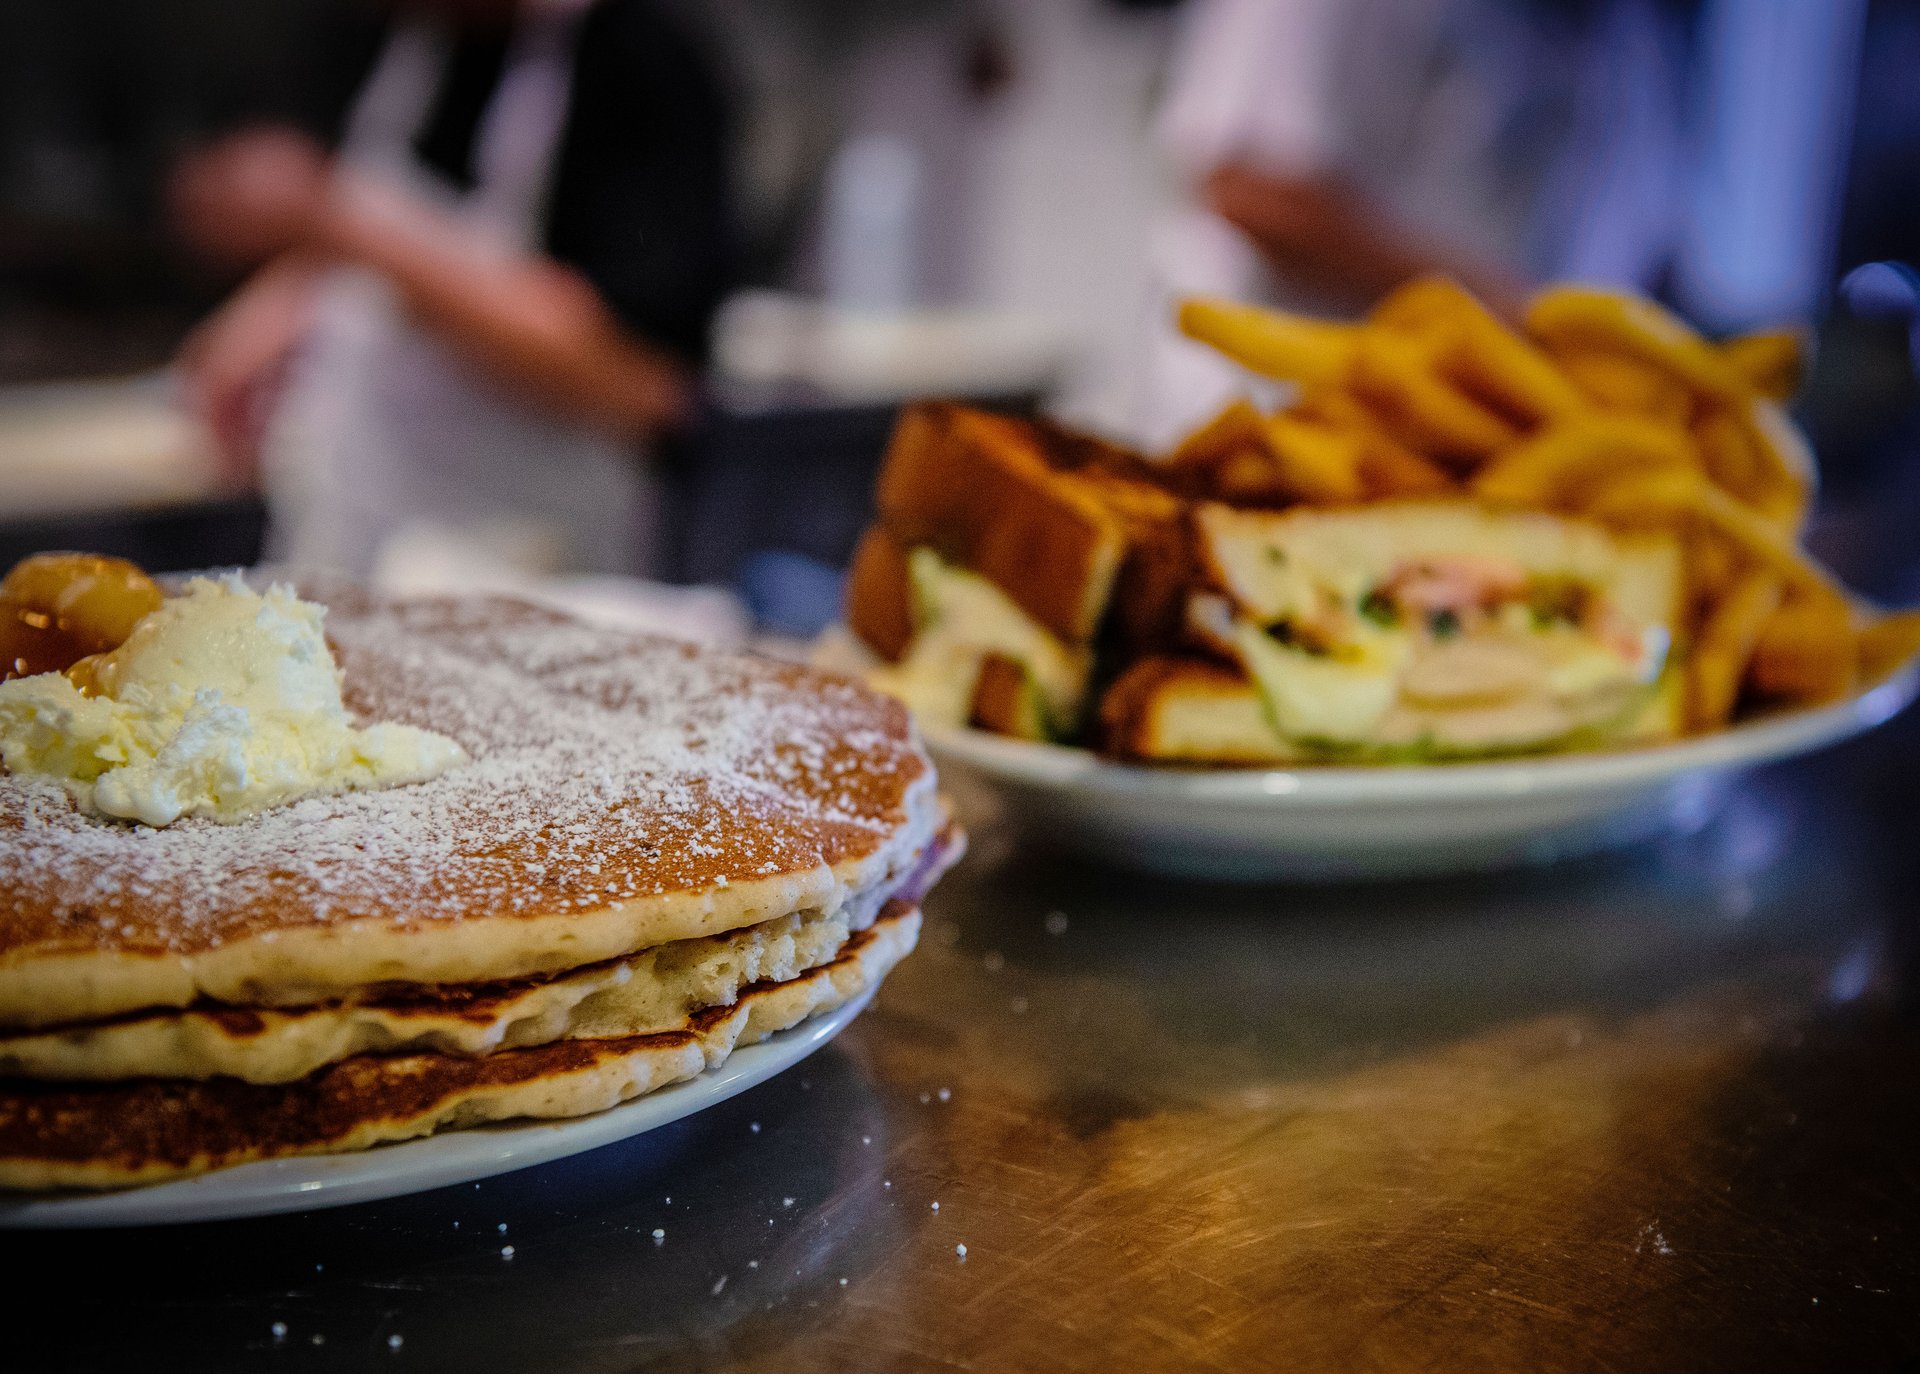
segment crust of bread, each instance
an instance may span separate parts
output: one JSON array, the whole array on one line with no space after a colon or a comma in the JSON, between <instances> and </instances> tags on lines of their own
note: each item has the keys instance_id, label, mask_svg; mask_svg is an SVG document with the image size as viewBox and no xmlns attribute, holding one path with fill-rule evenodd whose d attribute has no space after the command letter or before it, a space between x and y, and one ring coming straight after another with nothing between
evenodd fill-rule
<instances>
[{"instance_id":1,"label":"crust of bread","mask_svg":"<svg viewBox=\"0 0 1920 1374\"><path fill-rule=\"evenodd\" d=\"M924 545L995 583L1034 620L1071 645L1091 640L1107 608L1125 547L1125 529L1106 503L1073 478L1052 466L1031 424L939 401L908 406L899 421L878 479L877 498L882 522L902 546Z\"/></svg>"},{"instance_id":2,"label":"crust of bread","mask_svg":"<svg viewBox=\"0 0 1920 1374\"><path fill-rule=\"evenodd\" d=\"M1074 477L1108 507L1125 531L1125 551L1113 595L1109 619L1122 644L1131 654L1168 647L1176 640L1185 595L1199 575L1189 503L1160 485L1100 468L1089 468Z\"/></svg>"},{"instance_id":3,"label":"crust of bread","mask_svg":"<svg viewBox=\"0 0 1920 1374\"><path fill-rule=\"evenodd\" d=\"M1143 658L1113 683L1103 698L1100 711L1103 751L1115 757L1157 762L1218 765L1267 766L1300 761L1301 755L1274 732L1256 689L1237 668L1200 658L1165 655Z\"/></svg>"},{"instance_id":4,"label":"crust of bread","mask_svg":"<svg viewBox=\"0 0 1920 1374\"><path fill-rule=\"evenodd\" d=\"M879 657L890 662L899 662L914 635L907 549L880 524L868 528L856 548L848 572L845 601L848 627Z\"/></svg>"},{"instance_id":5,"label":"crust of bread","mask_svg":"<svg viewBox=\"0 0 1920 1374\"><path fill-rule=\"evenodd\" d=\"M1048 734L1039 713L1037 695L1032 689L1026 670L1018 661L1000 653L989 653L983 658L973 691L968 723L975 727L1011 737L1043 741Z\"/></svg>"}]
</instances>

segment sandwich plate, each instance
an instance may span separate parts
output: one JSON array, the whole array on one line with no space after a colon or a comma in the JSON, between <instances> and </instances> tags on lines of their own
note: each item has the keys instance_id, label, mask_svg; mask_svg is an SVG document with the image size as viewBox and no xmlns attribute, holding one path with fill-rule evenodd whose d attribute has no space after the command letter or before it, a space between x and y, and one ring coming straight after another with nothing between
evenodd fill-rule
<instances>
[{"instance_id":1,"label":"sandwich plate","mask_svg":"<svg viewBox=\"0 0 1920 1374\"><path fill-rule=\"evenodd\" d=\"M872 996L871 991L844 1005L731 1054L719 1068L594 1115L561 1121L528 1121L450 1132L353 1153L266 1160L178 1181L107 1193L74 1193L11 1199L0 1193L0 1228L58 1229L139 1226L233 1219L321 1209L394 1197L487 1178L578 1154L665 1126L732 1097L788 1069L831 1040L860 1013Z\"/></svg>"},{"instance_id":2,"label":"sandwich plate","mask_svg":"<svg viewBox=\"0 0 1920 1374\"><path fill-rule=\"evenodd\" d=\"M1698 738L1639 749L1461 764L1269 769L1174 769L1115 763L1081 749L1034 743L972 730L928 730L927 741L942 769L986 784L1016 828L1036 841L1107 863L1180 876L1235 880L1397 877L1480 871L1565 858L1701 825L1711 818L1726 782L1741 770L1808 752L1872 729L1909 704L1920 685L1920 665L1911 664L1880 685L1837 704L1761 718Z\"/></svg>"}]
</instances>

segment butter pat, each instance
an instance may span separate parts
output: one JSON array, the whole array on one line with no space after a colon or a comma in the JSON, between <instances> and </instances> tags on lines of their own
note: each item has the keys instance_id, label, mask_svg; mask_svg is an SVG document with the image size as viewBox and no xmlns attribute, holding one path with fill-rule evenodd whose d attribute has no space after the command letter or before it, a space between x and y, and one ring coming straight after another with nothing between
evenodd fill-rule
<instances>
[{"instance_id":1,"label":"butter pat","mask_svg":"<svg viewBox=\"0 0 1920 1374\"><path fill-rule=\"evenodd\" d=\"M41 775L65 781L81 808L159 827L189 815L231 822L305 796L424 781L468 760L459 743L431 731L390 723L357 728L342 702L342 675L322 634L324 607L300 600L286 586L274 585L262 596L233 574L218 580L200 578L138 622L124 645L93 663L94 696L83 695L64 674L50 673L0 683L0 759L14 775Z\"/></svg>"}]
</instances>

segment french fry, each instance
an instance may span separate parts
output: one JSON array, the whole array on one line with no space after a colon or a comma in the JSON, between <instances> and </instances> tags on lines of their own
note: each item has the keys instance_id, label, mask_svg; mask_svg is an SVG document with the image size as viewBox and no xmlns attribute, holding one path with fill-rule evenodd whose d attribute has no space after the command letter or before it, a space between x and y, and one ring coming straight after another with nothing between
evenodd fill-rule
<instances>
[{"instance_id":1,"label":"french fry","mask_svg":"<svg viewBox=\"0 0 1920 1374\"><path fill-rule=\"evenodd\" d=\"M1265 419L1255 407L1244 399L1235 399L1205 425L1189 434L1168 458L1169 465L1176 470L1204 470L1214 467L1237 451L1250 447L1265 449L1267 442Z\"/></svg>"},{"instance_id":2,"label":"french fry","mask_svg":"<svg viewBox=\"0 0 1920 1374\"><path fill-rule=\"evenodd\" d=\"M1269 419L1247 402L1239 399L1179 445L1167 464L1175 485L1192 495L1247 505L1288 505L1296 502L1337 503L1360 499L1365 490L1359 473L1364 431L1323 422L1291 412Z\"/></svg>"},{"instance_id":3,"label":"french fry","mask_svg":"<svg viewBox=\"0 0 1920 1374\"><path fill-rule=\"evenodd\" d=\"M1791 533L1797 533L1804 521L1811 493L1810 460L1797 429L1772 403L1756 398L1736 410L1713 405L1705 408L1691 429L1708 476L1718 487L1768 521Z\"/></svg>"},{"instance_id":4,"label":"french fry","mask_svg":"<svg viewBox=\"0 0 1920 1374\"><path fill-rule=\"evenodd\" d=\"M1386 433L1363 404L1345 390L1323 389L1307 393L1289 413L1354 433L1361 441L1360 469L1365 499L1377 500L1446 494L1458 490L1458 484L1444 468Z\"/></svg>"},{"instance_id":5,"label":"french fry","mask_svg":"<svg viewBox=\"0 0 1920 1374\"><path fill-rule=\"evenodd\" d=\"M1517 431L1510 422L1450 384L1435 372L1431 350L1417 342L1382 329L1364 330L1352 361L1350 384L1353 392L1377 415L1384 428L1411 447L1452 465L1471 465L1516 439Z\"/></svg>"},{"instance_id":6,"label":"french fry","mask_svg":"<svg viewBox=\"0 0 1920 1374\"><path fill-rule=\"evenodd\" d=\"M1746 574L1714 609L1704 623L1687 659L1686 719L1689 730L1698 733L1722 727L1732 715L1748 665L1762 631L1782 600L1782 579L1770 570L1761 569Z\"/></svg>"},{"instance_id":7,"label":"french fry","mask_svg":"<svg viewBox=\"0 0 1920 1374\"><path fill-rule=\"evenodd\" d=\"M1306 390L1290 409L1292 413L1323 423L1355 429L1378 428L1375 419L1364 403L1343 387L1322 387Z\"/></svg>"},{"instance_id":8,"label":"french fry","mask_svg":"<svg viewBox=\"0 0 1920 1374\"><path fill-rule=\"evenodd\" d=\"M1604 410L1644 416L1676 425L1685 425L1694 411L1693 395L1683 383L1639 358L1580 347L1552 355L1555 362L1587 397Z\"/></svg>"},{"instance_id":9,"label":"french fry","mask_svg":"<svg viewBox=\"0 0 1920 1374\"><path fill-rule=\"evenodd\" d=\"M1340 503L1357 501L1365 494L1361 471L1364 438L1359 432L1318 424L1284 413L1266 420L1267 431L1282 486L1304 501L1319 503Z\"/></svg>"},{"instance_id":10,"label":"french fry","mask_svg":"<svg viewBox=\"0 0 1920 1374\"><path fill-rule=\"evenodd\" d=\"M1753 505L1763 516L1796 535L1804 523L1812 494L1816 471L1812 453L1803 434L1779 404L1763 397L1752 397L1736 414L1761 462L1760 473Z\"/></svg>"},{"instance_id":11,"label":"french fry","mask_svg":"<svg viewBox=\"0 0 1920 1374\"><path fill-rule=\"evenodd\" d=\"M1749 506L1759 506L1768 488L1767 461L1760 451L1751 426L1742 423L1733 412L1717 407L1707 410L1692 427L1692 434L1702 456L1706 473L1720 487Z\"/></svg>"},{"instance_id":12,"label":"french fry","mask_svg":"<svg viewBox=\"0 0 1920 1374\"><path fill-rule=\"evenodd\" d=\"M1856 659L1860 682L1869 685L1876 684L1909 664L1920 651L1920 611L1908 611L1879 616L1860 629L1856 637Z\"/></svg>"},{"instance_id":13,"label":"french fry","mask_svg":"<svg viewBox=\"0 0 1920 1374\"><path fill-rule=\"evenodd\" d=\"M1683 542L1683 574L1690 623L1696 623L1728 592L1747 565L1738 548L1723 536L1710 529L1689 530Z\"/></svg>"},{"instance_id":14,"label":"french fry","mask_svg":"<svg viewBox=\"0 0 1920 1374\"><path fill-rule=\"evenodd\" d=\"M1473 477L1469 488L1484 499L1510 505L1562 510L1578 508L1587 491L1624 473L1689 470L1697 460L1695 450L1682 432L1640 417L1620 415L1590 415L1551 426L1500 453Z\"/></svg>"},{"instance_id":15,"label":"french fry","mask_svg":"<svg viewBox=\"0 0 1920 1374\"><path fill-rule=\"evenodd\" d=\"M1839 591L1831 576L1800 551L1790 536L1719 489L1697 471L1633 473L1605 485L1586 500L1584 512L1609 524L1631 529L1680 528L1691 518L1724 536L1744 554L1796 587L1810 586Z\"/></svg>"},{"instance_id":16,"label":"french fry","mask_svg":"<svg viewBox=\"0 0 1920 1374\"><path fill-rule=\"evenodd\" d=\"M1189 337L1209 345L1254 372L1307 386L1338 385L1346 376L1356 347L1357 327L1319 320L1213 298L1195 298L1182 301L1178 313L1179 328Z\"/></svg>"},{"instance_id":17,"label":"french fry","mask_svg":"<svg viewBox=\"0 0 1920 1374\"><path fill-rule=\"evenodd\" d=\"M1375 428L1361 431L1362 443L1360 471L1366 499L1375 500L1446 495L1458 491L1458 485L1445 469Z\"/></svg>"},{"instance_id":18,"label":"french fry","mask_svg":"<svg viewBox=\"0 0 1920 1374\"><path fill-rule=\"evenodd\" d=\"M1485 311L1465 319L1456 334L1440 353L1441 372L1468 394L1531 426L1574 418L1592 412L1593 408L1586 398L1539 348L1513 333Z\"/></svg>"},{"instance_id":19,"label":"french fry","mask_svg":"<svg viewBox=\"0 0 1920 1374\"><path fill-rule=\"evenodd\" d=\"M1287 480L1271 447L1241 450L1232 454L1209 473L1205 484L1196 491L1197 495L1239 506L1260 507L1283 507L1295 504L1303 498Z\"/></svg>"},{"instance_id":20,"label":"french fry","mask_svg":"<svg viewBox=\"0 0 1920 1374\"><path fill-rule=\"evenodd\" d=\"M1529 304L1524 321L1528 334L1557 355L1582 350L1619 354L1641 360L1680 380L1698 395L1730 405L1752 396L1753 387L1722 353L1675 316L1650 300L1594 288L1571 285L1549 288L1537 294Z\"/></svg>"},{"instance_id":21,"label":"french fry","mask_svg":"<svg viewBox=\"0 0 1920 1374\"><path fill-rule=\"evenodd\" d=\"M1761 395L1776 401L1786 401L1799 389L1805 367L1807 338L1804 330L1782 329L1745 334L1724 341L1720 346L1721 355Z\"/></svg>"},{"instance_id":22,"label":"french fry","mask_svg":"<svg viewBox=\"0 0 1920 1374\"><path fill-rule=\"evenodd\" d=\"M1444 379L1486 407L1527 427L1591 410L1589 402L1534 344L1515 333L1465 289L1449 279L1423 275L1397 288L1378 304L1368 319L1378 328L1420 336L1429 342L1436 369Z\"/></svg>"},{"instance_id":23,"label":"french fry","mask_svg":"<svg viewBox=\"0 0 1920 1374\"><path fill-rule=\"evenodd\" d=\"M1858 668L1852 609L1844 597L1828 591L1801 588L1784 598L1763 627L1756 642L1749 671L1751 683L1761 694L1802 704L1821 704L1841 699L1853 689Z\"/></svg>"},{"instance_id":24,"label":"french fry","mask_svg":"<svg viewBox=\"0 0 1920 1374\"><path fill-rule=\"evenodd\" d=\"M1419 334L1429 332L1433 327L1460 320L1485 309L1474 296L1451 278L1435 274L1423 274L1400 284L1380 299L1369 313L1368 322L1395 331Z\"/></svg>"},{"instance_id":25,"label":"french fry","mask_svg":"<svg viewBox=\"0 0 1920 1374\"><path fill-rule=\"evenodd\" d=\"M1289 504L1295 497L1279 488L1265 416L1245 399L1236 399L1204 426L1190 434L1169 456L1163 469L1168 486L1191 498L1209 498L1254 505Z\"/></svg>"}]
</instances>

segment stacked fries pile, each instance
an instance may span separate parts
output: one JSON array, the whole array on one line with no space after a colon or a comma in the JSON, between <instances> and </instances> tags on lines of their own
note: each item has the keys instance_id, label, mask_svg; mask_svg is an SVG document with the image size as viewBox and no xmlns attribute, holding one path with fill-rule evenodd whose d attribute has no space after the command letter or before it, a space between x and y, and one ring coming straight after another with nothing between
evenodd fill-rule
<instances>
[{"instance_id":1,"label":"stacked fries pile","mask_svg":"<svg viewBox=\"0 0 1920 1374\"><path fill-rule=\"evenodd\" d=\"M1669 530L1682 544L1686 579L1685 714L1692 732L1723 726L1744 696L1792 706L1832 702L1892 671L1920 648L1920 613L1881 615L1858 603L1798 543L1814 486L1811 453L1781 405L1800 380L1802 339L1786 330L1711 343L1649 300L1593 288L1559 285L1535 295L1515 330L1451 280L1423 277L1395 290L1360 323L1327 321L1210 299L1189 299L1179 311L1182 330L1256 372L1297 385L1296 401L1275 415L1238 401L1180 445L1165 472L1168 482L1189 494L1243 505L1340 504L1422 495L1467 495L1493 505L1583 516L1622 531Z\"/></svg>"}]
</instances>

